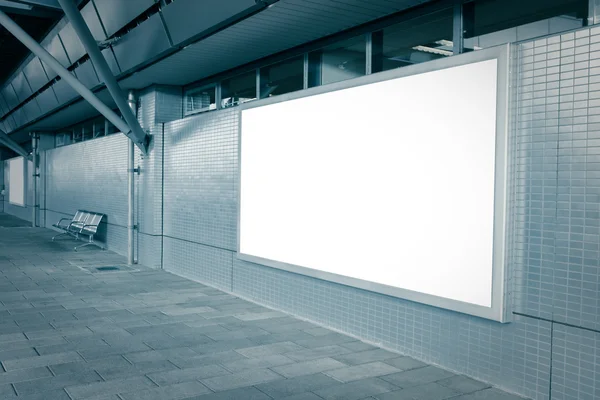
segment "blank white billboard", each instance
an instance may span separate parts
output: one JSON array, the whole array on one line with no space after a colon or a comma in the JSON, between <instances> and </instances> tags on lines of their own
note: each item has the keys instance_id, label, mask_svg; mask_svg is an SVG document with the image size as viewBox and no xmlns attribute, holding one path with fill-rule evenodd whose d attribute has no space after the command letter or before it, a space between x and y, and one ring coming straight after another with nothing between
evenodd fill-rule
<instances>
[{"instance_id":1,"label":"blank white billboard","mask_svg":"<svg viewBox=\"0 0 600 400\"><path fill-rule=\"evenodd\" d=\"M246 109L242 110L241 125L240 164L239 255L243 259L414 300L501 320L497 312L477 311L492 308L493 292L494 271L495 252L503 252L502 234L504 182L497 182L497 165L505 166L497 154L497 141L504 141L504 132L497 133L499 59L486 60ZM462 308L460 304L475 306Z\"/></svg>"},{"instance_id":2,"label":"blank white billboard","mask_svg":"<svg viewBox=\"0 0 600 400\"><path fill-rule=\"evenodd\" d=\"M20 206L25 206L25 159L22 157L18 157L9 160L9 185L8 189L9 195L9 203Z\"/></svg>"}]
</instances>

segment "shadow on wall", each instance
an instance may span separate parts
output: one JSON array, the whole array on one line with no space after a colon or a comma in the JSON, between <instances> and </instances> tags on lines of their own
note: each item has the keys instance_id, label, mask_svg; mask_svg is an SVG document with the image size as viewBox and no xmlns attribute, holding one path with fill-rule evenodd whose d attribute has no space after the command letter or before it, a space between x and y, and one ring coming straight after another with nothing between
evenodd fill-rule
<instances>
[{"instance_id":1,"label":"shadow on wall","mask_svg":"<svg viewBox=\"0 0 600 400\"><path fill-rule=\"evenodd\" d=\"M178 120L176 131L164 140L169 140L165 144L175 145L191 137L200 134L202 137L202 130L198 133L198 124L197 120L202 118L204 123L203 129L210 131L222 126L224 120L230 119L230 115L229 112L238 112L238 110L215 110L217 111L206 112L194 115L190 115L179 121Z\"/></svg>"}]
</instances>

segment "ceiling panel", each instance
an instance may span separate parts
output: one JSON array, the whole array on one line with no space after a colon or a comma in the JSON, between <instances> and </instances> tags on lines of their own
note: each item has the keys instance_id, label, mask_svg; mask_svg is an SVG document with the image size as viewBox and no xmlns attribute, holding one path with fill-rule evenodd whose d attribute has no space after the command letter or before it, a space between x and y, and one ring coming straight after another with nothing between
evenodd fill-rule
<instances>
[{"instance_id":1,"label":"ceiling panel","mask_svg":"<svg viewBox=\"0 0 600 400\"><path fill-rule=\"evenodd\" d=\"M91 61L88 60L82 64L77 67L74 72L77 77L87 88L91 88L99 84L98 78L95 70L92 65Z\"/></svg>"},{"instance_id":2,"label":"ceiling panel","mask_svg":"<svg viewBox=\"0 0 600 400\"><path fill-rule=\"evenodd\" d=\"M152 58L163 51L171 47L159 14L155 14L146 21L124 36L113 49L116 57L122 70L125 71L135 66Z\"/></svg>"},{"instance_id":3,"label":"ceiling panel","mask_svg":"<svg viewBox=\"0 0 600 400\"><path fill-rule=\"evenodd\" d=\"M122 85L127 88L142 88L153 83L183 85L297 46L423 3L429 0L414 0L394 1L376 0L367 2L359 0L281 0L268 8L230 27L188 47L172 56L153 65L122 81Z\"/></svg>"},{"instance_id":4,"label":"ceiling panel","mask_svg":"<svg viewBox=\"0 0 600 400\"><path fill-rule=\"evenodd\" d=\"M32 91L27 81L23 72L19 72L15 77L12 82L13 88L15 91L20 104L21 103L31 96L33 92Z\"/></svg>"},{"instance_id":5,"label":"ceiling panel","mask_svg":"<svg viewBox=\"0 0 600 400\"><path fill-rule=\"evenodd\" d=\"M37 122L28 128L30 130L56 130L99 115L98 111L93 108L87 101L80 100L72 105L42 120ZM113 109L116 107L110 95L107 90L102 90L96 94L100 100L104 102L109 107Z\"/></svg>"},{"instance_id":6,"label":"ceiling panel","mask_svg":"<svg viewBox=\"0 0 600 400\"><path fill-rule=\"evenodd\" d=\"M65 80L61 79L52 86L58 100L59 104L63 104L69 101L78 96L78 95L75 91Z\"/></svg>"},{"instance_id":7,"label":"ceiling panel","mask_svg":"<svg viewBox=\"0 0 600 400\"><path fill-rule=\"evenodd\" d=\"M28 102L22 107L25 113L27 118L27 122L31 121L37 118L41 115L41 113L37 100L34 98Z\"/></svg>"},{"instance_id":8,"label":"ceiling panel","mask_svg":"<svg viewBox=\"0 0 600 400\"><path fill-rule=\"evenodd\" d=\"M59 34L71 62L72 64L86 54L85 48L80 40L71 23L68 23L59 33ZM90 1L81 12L82 15L93 36L97 41L101 41L107 39L95 9Z\"/></svg>"},{"instance_id":9,"label":"ceiling panel","mask_svg":"<svg viewBox=\"0 0 600 400\"><path fill-rule=\"evenodd\" d=\"M106 31L106 34L110 37L120 29L150 7L156 1L152 0L129 0L125 1L121 0L93 0L96 6L98 13Z\"/></svg>"},{"instance_id":10,"label":"ceiling panel","mask_svg":"<svg viewBox=\"0 0 600 400\"><path fill-rule=\"evenodd\" d=\"M166 25L174 44L178 44L201 32L202 32L227 19L249 8L256 6L256 0L231 0L227 1L217 0L206 0L202 1L192 0L177 0L164 8L162 12Z\"/></svg>"},{"instance_id":11,"label":"ceiling panel","mask_svg":"<svg viewBox=\"0 0 600 400\"><path fill-rule=\"evenodd\" d=\"M59 36L55 36L43 47L52 55L66 68L71 65ZM50 80L56 77L57 75L49 66L42 62L46 73L49 79Z\"/></svg>"},{"instance_id":12,"label":"ceiling panel","mask_svg":"<svg viewBox=\"0 0 600 400\"><path fill-rule=\"evenodd\" d=\"M14 90L12 86L13 85L9 83L2 91L2 95L9 109L11 110L16 107L19 103L19 101Z\"/></svg>"},{"instance_id":13,"label":"ceiling panel","mask_svg":"<svg viewBox=\"0 0 600 400\"><path fill-rule=\"evenodd\" d=\"M8 106L5 101L3 96L0 91L0 116L4 116L8 111L10 111Z\"/></svg>"},{"instance_id":14,"label":"ceiling panel","mask_svg":"<svg viewBox=\"0 0 600 400\"><path fill-rule=\"evenodd\" d=\"M9 115L4 119L5 127L5 132L8 133L12 132L15 129L16 125L13 118L13 114Z\"/></svg>"},{"instance_id":15,"label":"ceiling panel","mask_svg":"<svg viewBox=\"0 0 600 400\"><path fill-rule=\"evenodd\" d=\"M23 71L29 83L31 88L34 92L38 90L48 82L49 80L42 66L41 62L39 58L35 57L24 67Z\"/></svg>"},{"instance_id":16,"label":"ceiling panel","mask_svg":"<svg viewBox=\"0 0 600 400\"><path fill-rule=\"evenodd\" d=\"M57 107L59 104L53 89L54 88L50 87L38 95L36 99L40 108L41 115L45 114Z\"/></svg>"},{"instance_id":17,"label":"ceiling panel","mask_svg":"<svg viewBox=\"0 0 600 400\"><path fill-rule=\"evenodd\" d=\"M23 107L16 109L12 114L11 114L14 120L15 124L16 127L20 127L28 122L27 116L23 108Z\"/></svg>"}]
</instances>

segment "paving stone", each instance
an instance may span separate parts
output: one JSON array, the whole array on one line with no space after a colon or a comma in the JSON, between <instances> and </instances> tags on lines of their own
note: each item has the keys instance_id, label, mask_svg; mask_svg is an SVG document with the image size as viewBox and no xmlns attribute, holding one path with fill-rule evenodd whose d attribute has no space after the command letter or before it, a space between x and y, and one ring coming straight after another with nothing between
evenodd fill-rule
<instances>
[{"instance_id":1,"label":"paving stone","mask_svg":"<svg viewBox=\"0 0 600 400\"><path fill-rule=\"evenodd\" d=\"M230 375L229 371L220 366L214 364L212 365L207 365L200 367L193 368L179 369L148 374L147 376L155 383L160 386L170 385L183 382L226 375Z\"/></svg>"},{"instance_id":2,"label":"paving stone","mask_svg":"<svg viewBox=\"0 0 600 400\"><path fill-rule=\"evenodd\" d=\"M362 364L339 369L326 372L327 375L342 382L348 382L373 377L388 375L399 371L398 369L382 362L374 362L372 363Z\"/></svg>"},{"instance_id":3,"label":"paving stone","mask_svg":"<svg viewBox=\"0 0 600 400\"><path fill-rule=\"evenodd\" d=\"M186 399L190 397L206 393L212 393L209 389L201 383L196 381L192 381L151 389L147 389L135 392L126 393L119 395L125 400L163 400Z\"/></svg>"},{"instance_id":4,"label":"paving stone","mask_svg":"<svg viewBox=\"0 0 600 400\"><path fill-rule=\"evenodd\" d=\"M159 350L171 348L186 347L193 347L204 344L209 344L213 342L213 340L204 335L190 335L182 336L175 338L166 335L159 339L149 340L144 340L144 343L154 350Z\"/></svg>"},{"instance_id":5,"label":"paving stone","mask_svg":"<svg viewBox=\"0 0 600 400\"><path fill-rule=\"evenodd\" d=\"M306 349L290 352L285 353L285 356L298 361L306 361L315 359L319 358L330 357L337 359L335 356L337 356L350 353L350 350L347 349L338 345L332 345L310 349Z\"/></svg>"},{"instance_id":6,"label":"paving stone","mask_svg":"<svg viewBox=\"0 0 600 400\"><path fill-rule=\"evenodd\" d=\"M234 315L234 316L239 319L245 321L266 320L283 316L287 315L285 314L280 312L272 311L273 312L255 313L244 314Z\"/></svg>"},{"instance_id":7,"label":"paving stone","mask_svg":"<svg viewBox=\"0 0 600 400\"><path fill-rule=\"evenodd\" d=\"M11 360L3 362L4 367L7 371L53 365L66 363L67 362L77 361L81 360L81 356L75 352L67 352L61 353L32 357Z\"/></svg>"},{"instance_id":8,"label":"paving stone","mask_svg":"<svg viewBox=\"0 0 600 400\"><path fill-rule=\"evenodd\" d=\"M18 332L20 333L16 333L2 334L0 336L0 343L7 342L13 342L22 340L27 338L22 334L24 333Z\"/></svg>"},{"instance_id":9,"label":"paving stone","mask_svg":"<svg viewBox=\"0 0 600 400\"><path fill-rule=\"evenodd\" d=\"M16 398L19 400L72 400L68 395L64 389L59 389L55 390L48 391L35 393L29 395L19 396Z\"/></svg>"},{"instance_id":10,"label":"paving stone","mask_svg":"<svg viewBox=\"0 0 600 400\"><path fill-rule=\"evenodd\" d=\"M308 375L326 371L346 367L346 364L340 362L331 358L322 358L313 360L307 361L271 368L275 372L287 378L291 378L304 375Z\"/></svg>"},{"instance_id":11,"label":"paving stone","mask_svg":"<svg viewBox=\"0 0 600 400\"><path fill-rule=\"evenodd\" d=\"M187 358L175 358L168 360L181 368L192 368L212 364L225 364L243 362L249 359L238 353L232 350L215 353Z\"/></svg>"},{"instance_id":12,"label":"paving stone","mask_svg":"<svg viewBox=\"0 0 600 400\"><path fill-rule=\"evenodd\" d=\"M283 398L279 399L280 400L322 400L322 398L313 393L309 392L305 392L307 393L296 394L298 395L287 396Z\"/></svg>"},{"instance_id":13,"label":"paving stone","mask_svg":"<svg viewBox=\"0 0 600 400\"><path fill-rule=\"evenodd\" d=\"M248 327L248 328L232 331L220 332L210 333L206 333L206 336L216 341L227 340L232 340L252 337L265 335L269 335L270 333L264 330L257 327Z\"/></svg>"},{"instance_id":14,"label":"paving stone","mask_svg":"<svg viewBox=\"0 0 600 400\"><path fill-rule=\"evenodd\" d=\"M322 336L334 333L333 331L325 328L319 327L315 328L312 328L303 330L307 333L308 333L313 336Z\"/></svg>"},{"instance_id":15,"label":"paving stone","mask_svg":"<svg viewBox=\"0 0 600 400\"><path fill-rule=\"evenodd\" d=\"M111 356L125 354L133 352L148 351L152 349L144 343L139 343L137 344L131 344L127 346L121 346L115 347L111 346L108 348L97 347L92 349L85 349L78 351L87 361L109 357Z\"/></svg>"},{"instance_id":16,"label":"paving stone","mask_svg":"<svg viewBox=\"0 0 600 400\"><path fill-rule=\"evenodd\" d=\"M104 380L124 379L130 377L143 375L159 371L163 372L173 370L179 370L178 367L167 360L155 360L151 361L147 361L136 363L132 365L112 366L102 367L96 368L96 370Z\"/></svg>"},{"instance_id":17,"label":"paving stone","mask_svg":"<svg viewBox=\"0 0 600 400\"><path fill-rule=\"evenodd\" d=\"M491 387L490 385L470 378L463 375L455 375L455 376L445 379L440 380L436 382L441 385L452 389L463 394L471 393L477 391Z\"/></svg>"},{"instance_id":18,"label":"paving stone","mask_svg":"<svg viewBox=\"0 0 600 400\"><path fill-rule=\"evenodd\" d=\"M327 335L319 336L308 339L303 339L295 341L298 345L309 348L314 348L350 342L355 341L356 339L337 333L332 333Z\"/></svg>"},{"instance_id":19,"label":"paving stone","mask_svg":"<svg viewBox=\"0 0 600 400\"><path fill-rule=\"evenodd\" d=\"M455 375L454 373L432 366L427 366L425 367L411 370L389 375L381 378L402 388L407 388L411 386L415 386L437 381L451 377Z\"/></svg>"},{"instance_id":20,"label":"paving stone","mask_svg":"<svg viewBox=\"0 0 600 400\"><path fill-rule=\"evenodd\" d=\"M374 350L369 350L361 352L350 353L343 355L332 357L335 359L343 363L350 365L355 365L362 364L370 362L379 361L390 359L397 358L397 354L381 349L376 349Z\"/></svg>"},{"instance_id":21,"label":"paving stone","mask_svg":"<svg viewBox=\"0 0 600 400\"><path fill-rule=\"evenodd\" d=\"M255 369L251 370L247 370L237 373L224 376L219 376L202 380L200 381L214 391L221 391L233 389L241 387L252 386L265 382L281 379L283 377L268 369Z\"/></svg>"},{"instance_id":22,"label":"paving stone","mask_svg":"<svg viewBox=\"0 0 600 400\"><path fill-rule=\"evenodd\" d=\"M0 352L0 361L3 362L9 360L25 358L33 357L37 355L37 352L32 348L21 348L23 349L9 350Z\"/></svg>"},{"instance_id":23,"label":"paving stone","mask_svg":"<svg viewBox=\"0 0 600 400\"><path fill-rule=\"evenodd\" d=\"M129 366L132 364L120 355L116 355L87 362L85 361L74 362L62 364L53 365L49 367L55 375L69 374L84 370L95 370L105 368L117 368Z\"/></svg>"},{"instance_id":24,"label":"paving stone","mask_svg":"<svg viewBox=\"0 0 600 400\"><path fill-rule=\"evenodd\" d=\"M349 383L337 385L314 391L315 393L325 400L355 400L362 399L366 397L394 391L400 388L379 378L368 378L362 380L354 381Z\"/></svg>"},{"instance_id":25,"label":"paving stone","mask_svg":"<svg viewBox=\"0 0 600 400\"><path fill-rule=\"evenodd\" d=\"M307 375L289 379L281 379L268 383L260 384L256 386L261 391L276 399L297 394L314 391L339 384L339 382L321 373L317 373L319 374Z\"/></svg>"},{"instance_id":26,"label":"paving stone","mask_svg":"<svg viewBox=\"0 0 600 400\"><path fill-rule=\"evenodd\" d=\"M91 370L84 370L76 373L68 374L45 378L38 379L17 383L14 384L16 392L20 396L41 392L45 392L65 388L63 387L87 383L102 381L101 377L95 372Z\"/></svg>"},{"instance_id":27,"label":"paving stone","mask_svg":"<svg viewBox=\"0 0 600 400\"><path fill-rule=\"evenodd\" d=\"M75 400L100 395L104 396L113 394L133 392L138 390L142 390L156 386L152 381L145 377L136 377L127 379L115 381L101 382L66 387L65 389L70 396Z\"/></svg>"},{"instance_id":28,"label":"paving stone","mask_svg":"<svg viewBox=\"0 0 600 400\"><path fill-rule=\"evenodd\" d=\"M219 392L210 394L202 395L187 399L185 400L241 400L239 399L248 400L271 400L273 399L257 389L253 387L243 387L245 388L223 391Z\"/></svg>"},{"instance_id":29,"label":"paving stone","mask_svg":"<svg viewBox=\"0 0 600 400\"><path fill-rule=\"evenodd\" d=\"M404 356L397 358L385 360L384 362L397 368L404 371L413 369L420 368L427 366L427 364L409 357Z\"/></svg>"},{"instance_id":30,"label":"paving stone","mask_svg":"<svg viewBox=\"0 0 600 400\"><path fill-rule=\"evenodd\" d=\"M423 385L410 387L408 388L382 394L375 396L378 400L442 400L451 398L455 399L458 392L447 387L433 383L429 383Z\"/></svg>"},{"instance_id":31,"label":"paving stone","mask_svg":"<svg viewBox=\"0 0 600 400\"><path fill-rule=\"evenodd\" d=\"M479 391L473 393L462 395L452 398L452 400L523 400L523 398L518 396L507 393L494 388L490 388Z\"/></svg>"},{"instance_id":32,"label":"paving stone","mask_svg":"<svg viewBox=\"0 0 600 400\"><path fill-rule=\"evenodd\" d=\"M4 399L16 397L17 396L14 390L12 385L8 384L4 385L0 385L0 399Z\"/></svg>"},{"instance_id":33,"label":"paving stone","mask_svg":"<svg viewBox=\"0 0 600 400\"><path fill-rule=\"evenodd\" d=\"M242 371L247 369L268 368L291 364L295 363L295 361L289 358L282 355L273 355L264 357L248 359L244 358L240 360L229 362L222 364L225 368L233 373Z\"/></svg>"},{"instance_id":34,"label":"paving stone","mask_svg":"<svg viewBox=\"0 0 600 400\"><path fill-rule=\"evenodd\" d=\"M186 358L195 357L199 355L189 347L180 347L178 348L173 348L162 350L155 350L140 352L129 353L124 355L128 360L134 363L137 362L147 361L164 360L173 360L182 358Z\"/></svg>"},{"instance_id":35,"label":"paving stone","mask_svg":"<svg viewBox=\"0 0 600 400\"><path fill-rule=\"evenodd\" d=\"M255 358L262 357L270 355L286 353L294 351L303 350L303 347L297 344L290 342L282 342L278 343L251 347L237 349L236 351L245 356L251 358Z\"/></svg>"},{"instance_id":36,"label":"paving stone","mask_svg":"<svg viewBox=\"0 0 600 400\"><path fill-rule=\"evenodd\" d=\"M303 331L298 330L288 331L289 332L275 334L255 336L251 337L248 339L256 345L274 344L284 342L292 342L298 340L307 339L313 337L309 334Z\"/></svg>"},{"instance_id":37,"label":"paving stone","mask_svg":"<svg viewBox=\"0 0 600 400\"><path fill-rule=\"evenodd\" d=\"M67 328L51 329L26 331L25 333L28 339L32 340L37 339L50 337L61 336L77 335L86 334L92 333L88 327L74 327L72 328Z\"/></svg>"}]
</instances>

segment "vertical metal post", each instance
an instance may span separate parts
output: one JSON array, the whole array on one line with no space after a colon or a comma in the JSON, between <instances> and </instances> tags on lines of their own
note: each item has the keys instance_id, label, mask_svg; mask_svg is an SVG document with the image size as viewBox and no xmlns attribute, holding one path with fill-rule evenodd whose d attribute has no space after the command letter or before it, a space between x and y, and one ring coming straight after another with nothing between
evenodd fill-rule
<instances>
[{"instance_id":1,"label":"vertical metal post","mask_svg":"<svg viewBox=\"0 0 600 400\"><path fill-rule=\"evenodd\" d=\"M453 54L455 55L460 54L464 52L464 28L463 7L462 0L456 0L454 5L453 16Z\"/></svg>"},{"instance_id":2,"label":"vertical metal post","mask_svg":"<svg viewBox=\"0 0 600 400\"><path fill-rule=\"evenodd\" d=\"M106 118L104 122L104 136L108 136L109 128L109 122Z\"/></svg>"},{"instance_id":3,"label":"vertical metal post","mask_svg":"<svg viewBox=\"0 0 600 400\"><path fill-rule=\"evenodd\" d=\"M260 68L257 68L256 71L256 99L260 99L261 97L261 79Z\"/></svg>"},{"instance_id":4,"label":"vertical metal post","mask_svg":"<svg viewBox=\"0 0 600 400\"><path fill-rule=\"evenodd\" d=\"M128 176L128 244L127 261L129 265L133 265L135 263L134 254L134 235L135 231L134 210L134 164L134 144L132 140L127 140L128 152L128 162L127 166ZM137 100L134 91L129 91L127 100L129 105L135 116L137 108Z\"/></svg>"},{"instance_id":5,"label":"vertical metal post","mask_svg":"<svg viewBox=\"0 0 600 400\"><path fill-rule=\"evenodd\" d=\"M365 74L367 75L372 74L372 62L373 56L372 49L373 51L372 42L372 37L371 33L367 33L365 36Z\"/></svg>"},{"instance_id":6,"label":"vertical metal post","mask_svg":"<svg viewBox=\"0 0 600 400\"><path fill-rule=\"evenodd\" d=\"M305 53L304 55L303 64L303 89L305 89L309 88L309 53Z\"/></svg>"},{"instance_id":7,"label":"vertical metal post","mask_svg":"<svg viewBox=\"0 0 600 400\"><path fill-rule=\"evenodd\" d=\"M589 0L588 5L588 11L587 24L588 26L593 25L597 22L597 12L600 10L597 10L596 0Z\"/></svg>"},{"instance_id":8,"label":"vertical metal post","mask_svg":"<svg viewBox=\"0 0 600 400\"><path fill-rule=\"evenodd\" d=\"M32 227L36 228L37 224L38 192L37 188L38 166L38 143L39 137L36 133L32 133L32 162L33 170L32 177L33 181L32 200L33 204L32 211Z\"/></svg>"}]
</instances>

